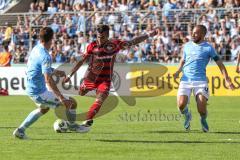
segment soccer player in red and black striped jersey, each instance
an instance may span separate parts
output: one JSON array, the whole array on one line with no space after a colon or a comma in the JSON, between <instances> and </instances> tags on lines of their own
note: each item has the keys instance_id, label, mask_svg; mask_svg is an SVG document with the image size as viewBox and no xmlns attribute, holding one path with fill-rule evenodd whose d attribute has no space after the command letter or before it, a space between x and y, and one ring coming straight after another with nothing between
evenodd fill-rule
<instances>
[{"instance_id":1,"label":"soccer player in red and black striped jersey","mask_svg":"<svg viewBox=\"0 0 240 160\"><path fill-rule=\"evenodd\" d=\"M87 50L83 57L74 67L71 72L64 80L65 84L69 81L71 77L82 65L88 58L90 59L89 66L85 75L83 81L80 86L79 94L82 96L86 94L87 92L92 90L96 90L96 100L90 108L87 115L87 119L84 124L89 127L92 125L94 117L99 110L104 101L108 96L111 84L111 81L116 54L122 49L125 49L132 46L144 41L145 40L156 35L158 30L156 29L149 33L136 37L129 41L125 41L117 39L113 40L109 39L109 25L99 25L97 28L97 40L91 43L87 46Z\"/></svg>"}]
</instances>

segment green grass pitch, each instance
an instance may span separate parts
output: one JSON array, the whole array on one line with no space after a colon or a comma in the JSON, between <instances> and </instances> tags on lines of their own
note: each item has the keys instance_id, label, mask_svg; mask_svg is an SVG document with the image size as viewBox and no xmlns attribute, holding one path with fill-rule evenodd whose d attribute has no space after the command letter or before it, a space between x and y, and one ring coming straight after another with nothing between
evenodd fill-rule
<instances>
[{"instance_id":1,"label":"green grass pitch","mask_svg":"<svg viewBox=\"0 0 240 160\"><path fill-rule=\"evenodd\" d=\"M240 156L240 124L239 122L240 118L239 97L210 97L208 108L209 112L208 120L210 128L210 133L202 133L199 120L193 97L190 106L193 115L190 132L184 132L182 125L183 121L176 119L154 119L144 118L149 112L158 114L160 112L167 115L178 115L176 104L176 97L165 97L143 98L137 99L137 103L135 107L130 107L121 100L119 104L113 111L103 116L96 119L91 131L85 134L71 133L58 134L53 131L53 123L56 119L53 110L44 116L26 132L30 140L20 140L16 139L12 136L12 132L35 107L32 101L26 96L11 96L7 97L0 97L0 160L42 160L46 159L51 160L73 160L78 159L89 160L93 159L100 160L121 160L126 159L149 160L173 160L177 159L182 160L197 160L238 160ZM78 102L79 112L86 111L93 99L86 97L75 97Z\"/></svg>"}]
</instances>

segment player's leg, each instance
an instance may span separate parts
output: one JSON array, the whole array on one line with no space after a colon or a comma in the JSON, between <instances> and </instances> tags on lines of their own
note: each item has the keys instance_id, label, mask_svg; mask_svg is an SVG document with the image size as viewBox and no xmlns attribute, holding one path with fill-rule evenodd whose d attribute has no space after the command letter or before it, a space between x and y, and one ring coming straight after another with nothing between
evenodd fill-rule
<instances>
[{"instance_id":1,"label":"player's leg","mask_svg":"<svg viewBox=\"0 0 240 160\"><path fill-rule=\"evenodd\" d=\"M96 89L96 84L95 83L88 80L83 80L83 81L80 86L79 91L79 95L84 96L85 95L90 91Z\"/></svg>"},{"instance_id":2,"label":"player's leg","mask_svg":"<svg viewBox=\"0 0 240 160\"><path fill-rule=\"evenodd\" d=\"M97 114L106 98L108 97L108 93L104 92L98 92L96 96L95 102L92 105L89 110L87 114L87 121L85 121L86 125L91 126L93 122L93 120L92 120L96 114Z\"/></svg>"},{"instance_id":3,"label":"player's leg","mask_svg":"<svg viewBox=\"0 0 240 160\"><path fill-rule=\"evenodd\" d=\"M77 103L74 98L70 97L66 97L66 96L64 97L72 101L73 102L70 108L66 108L66 112L67 122L69 130L73 131L77 131L75 130L77 129L79 125L75 122L76 120L76 113ZM61 105L63 105L62 103Z\"/></svg>"},{"instance_id":4,"label":"player's leg","mask_svg":"<svg viewBox=\"0 0 240 160\"><path fill-rule=\"evenodd\" d=\"M97 88L96 84L95 83L88 80L85 80L81 83L79 91L79 95L83 96L87 94L88 92L93 90ZM86 125L86 123L93 124L91 123L92 121L91 120L87 121L87 119L84 123L83 121L83 125L87 127L91 125Z\"/></svg>"},{"instance_id":5,"label":"player's leg","mask_svg":"<svg viewBox=\"0 0 240 160\"><path fill-rule=\"evenodd\" d=\"M194 94L196 99L198 111L200 115L201 119L200 117L201 126L202 124L202 129L204 132L208 132L209 131L209 127L207 121L207 101L209 97L208 88L209 87L202 87L200 88L195 88L194 90Z\"/></svg>"},{"instance_id":6,"label":"player's leg","mask_svg":"<svg viewBox=\"0 0 240 160\"><path fill-rule=\"evenodd\" d=\"M178 95L177 100L177 104L180 112L183 113L187 111L188 109L188 100L189 102L188 97L187 95Z\"/></svg>"},{"instance_id":7,"label":"player's leg","mask_svg":"<svg viewBox=\"0 0 240 160\"><path fill-rule=\"evenodd\" d=\"M79 95L83 96L89 92L90 91L97 89L97 85L98 86L96 83L86 79L84 80L83 81L80 86L79 93ZM87 121L84 122L88 122L89 124L93 121L91 120Z\"/></svg>"},{"instance_id":8,"label":"player's leg","mask_svg":"<svg viewBox=\"0 0 240 160\"><path fill-rule=\"evenodd\" d=\"M85 126L91 126L93 123L93 119L96 114L97 114L101 107L104 101L105 101L109 94L110 86L111 83L109 82L104 82L100 83L97 87L97 92L95 101L90 108L87 114L87 118L85 119L87 119L84 123Z\"/></svg>"},{"instance_id":9,"label":"player's leg","mask_svg":"<svg viewBox=\"0 0 240 160\"><path fill-rule=\"evenodd\" d=\"M21 139L25 139L27 138L25 132L26 129L28 128L35 122L43 115L49 111L49 108L38 108L34 110L33 110L26 118L22 123L13 133L14 136Z\"/></svg>"},{"instance_id":10,"label":"player's leg","mask_svg":"<svg viewBox=\"0 0 240 160\"><path fill-rule=\"evenodd\" d=\"M188 130L190 129L191 113L189 110L188 105L190 100L191 90L192 90L191 88L187 88L184 84L185 83L180 83L179 89L178 91L177 102L178 108L180 112L184 117L185 121L184 122L184 127L187 131Z\"/></svg>"},{"instance_id":11,"label":"player's leg","mask_svg":"<svg viewBox=\"0 0 240 160\"><path fill-rule=\"evenodd\" d=\"M55 108L59 105L59 101L57 101L55 97L52 95L54 94L48 91L46 91L40 95L32 96L31 98L35 103L38 107L38 108L32 111L25 119L21 124L13 133L14 136L18 138L22 139L26 138L25 130L28 128L38 120L42 115L46 114L49 110L49 108Z\"/></svg>"},{"instance_id":12,"label":"player's leg","mask_svg":"<svg viewBox=\"0 0 240 160\"><path fill-rule=\"evenodd\" d=\"M86 80L84 80L81 84L79 90L79 95L83 96L89 92L90 91L96 89L96 84L93 82ZM75 131L80 133L84 133L89 131L90 129L89 127L84 124L82 125L78 125L75 129L73 124L72 127L70 124L69 128L71 131Z\"/></svg>"},{"instance_id":13,"label":"player's leg","mask_svg":"<svg viewBox=\"0 0 240 160\"><path fill-rule=\"evenodd\" d=\"M30 127L33 123L37 121L42 115L46 114L49 110L49 108L38 108L34 110L33 110L22 123L19 127L20 129L25 130Z\"/></svg>"},{"instance_id":14,"label":"player's leg","mask_svg":"<svg viewBox=\"0 0 240 160\"><path fill-rule=\"evenodd\" d=\"M198 94L196 97L197 104L198 110L199 113L201 118L200 117L201 126L202 124L202 129L204 132L208 132L209 131L209 127L207 121L207 110L206 105L207 107L207 101L206 96L205 98L202 94Z\"/></svg>"}]
</instances>

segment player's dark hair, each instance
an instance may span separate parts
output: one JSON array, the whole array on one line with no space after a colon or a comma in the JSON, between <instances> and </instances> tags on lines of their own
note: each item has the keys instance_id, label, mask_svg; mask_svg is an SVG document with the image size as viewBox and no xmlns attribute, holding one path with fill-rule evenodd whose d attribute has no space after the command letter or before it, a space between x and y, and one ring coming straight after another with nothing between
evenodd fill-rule
<instances>
[{"instance_id":1,"label":"player's dark hair","mask_svg":"<svg viewBox=\"0 0 240 160\"><path fill-rule=\"evenodd\" d=\"M207 28L203 25L197 25L196 27L200 28L204 35L204 37L207 33Z\"/></svg>"},{"instance_id":2,"label":"player's dark hair","mask_svg":"<svg viewBox=\"0 0 240 160\"><path fill-rule=\"evenodd\" d=\"M54 32L53 31L50 27L45 27L41 29L40 32L40 40L43 42L50 42L48 41L52 40Z\"/></svg>"},{"instance_id":3,"label":"player's dark hair","mask_svg":"<svg viewBox=\"0 0 240 160\"><path fill-rule=\"evenodd\" d=\"M98 25L97 28L97 32L101 33L105 32L109 32L109 26L107 25Z\"/></svg>"}]
</instances>

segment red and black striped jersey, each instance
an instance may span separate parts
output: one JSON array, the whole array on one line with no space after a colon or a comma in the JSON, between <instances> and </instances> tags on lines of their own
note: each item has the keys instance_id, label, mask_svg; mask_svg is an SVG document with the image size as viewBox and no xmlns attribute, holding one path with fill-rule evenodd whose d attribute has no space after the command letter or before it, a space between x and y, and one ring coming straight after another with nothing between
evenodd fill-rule
<instances>
[{"instance_id":1,"label":"red and black striped jersey","mask_svg":"<svg viewBox=\"0 0 240 160\"><path fill-rule=\"evenodd\" d=\"M85 79L86 79L96 82L96 83L104 81L109 81L110 83L112 76L114 63L115 61L116 55L121 49L125 48L127 42L126 41L118 40L109 40L109 41L102 45L97 44L97 42L95 41L91 43L87 46L87 50L85 54L84 53L84 58L89 58L89 65L87 71L85 75Z\"/></svg>"}]
</instances>

